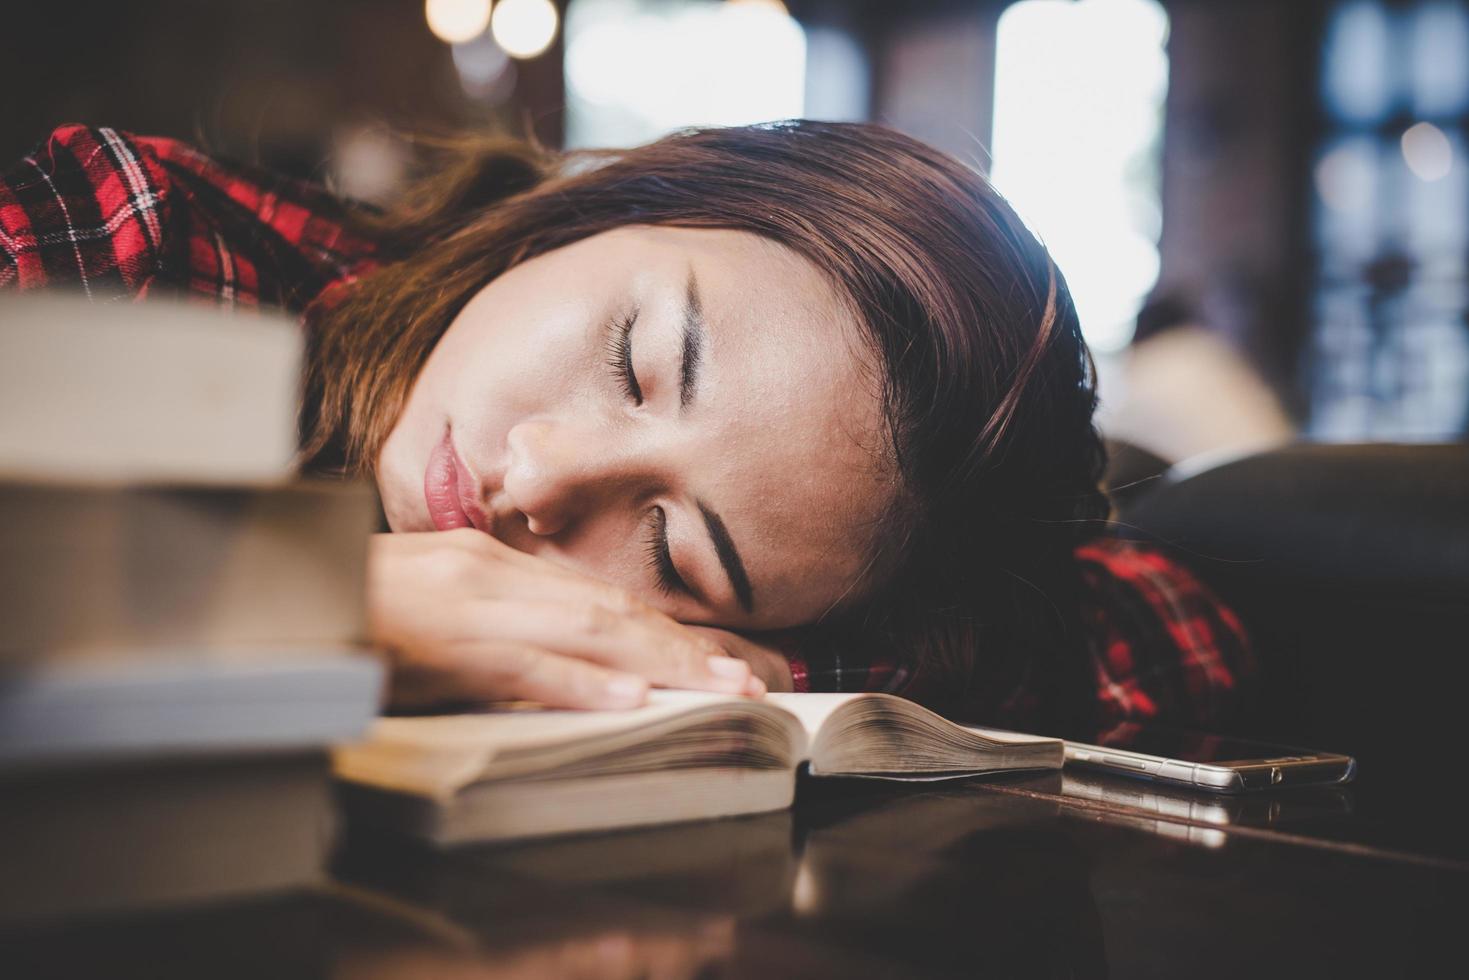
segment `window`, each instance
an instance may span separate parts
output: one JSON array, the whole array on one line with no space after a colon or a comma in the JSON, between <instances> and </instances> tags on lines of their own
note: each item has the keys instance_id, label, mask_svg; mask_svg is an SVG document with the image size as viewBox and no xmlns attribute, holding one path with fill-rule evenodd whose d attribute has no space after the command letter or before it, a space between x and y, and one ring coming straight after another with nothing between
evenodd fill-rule
<instances>
[{"instance_id":1,"label":"window","mask_svg":"<svg viewBox=\"0 0 1469 980\"><path fill-rule=\"evenodd\" d=\"M997 26L992 180L1050 251L1068 280L1088 343L1101 354L1121 349L1130 340L1137 311L1158 277L1158 239L1161 228L1160 151L1168 68L1165 46L1168 17L1156 0L1024 0L1006 9Z\"/></svg>"},{"instance_id":2,"label":"window","mask_svg":"<svg viewBox=\"0 0 1469 980\"><path fill-rule=\"evenodd\" d=\"M1469 425L1469 336L1465 316L1469 301L1464 262L1469 250L1469 168L1466 164L1466 119L1469 115L1469 10L1448 0L1399 4L1354 0L1333 8L1324 41L1321 92L1326 131L1314 165L1313 231L1317 253L1310 387L1310 434L1334 440L1434 440L1462 436Z\"/></svg>"},{"instance_id":3,"label":"window","mask_svg":"<svg viewBox=\"0 0 1469 980\"><path fill-rule=\"evenodd\" d=\"M805 38L801 28L778 0L573 0L566 14L567 146L632 146L685 126L743 124L802 116L805 85Z\"/></svg>"}]
</instances>

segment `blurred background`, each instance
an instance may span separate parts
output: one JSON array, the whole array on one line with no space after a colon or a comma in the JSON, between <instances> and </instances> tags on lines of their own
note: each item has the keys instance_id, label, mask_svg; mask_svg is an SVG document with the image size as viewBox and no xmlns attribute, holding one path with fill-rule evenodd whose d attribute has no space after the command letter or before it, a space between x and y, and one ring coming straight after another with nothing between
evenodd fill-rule
<instances>
[{"instance_id":1,"label":"blurred background","mask_svg":"<svg viewBox=\"0 0 1469 980\"><path fill-rule=\"evenodd\" d=\"M986 172L1053 252L1069 281L1103 374L1103 427L1171 461L1303 437L1329 441L1459 441L1469 429L1469 5L1452 0L742 0L138 0L72 0L62 8L32 3L8 11L0 51L0 162L17 161L58 122L78 121L194 140L214 152L326 182L354 198L389 203L412 167L404 134L474 130L533 136L549 146L630 145L686 125L743 123L793 116L882 122L933 143Z\"/></svg>"}]
</instances>

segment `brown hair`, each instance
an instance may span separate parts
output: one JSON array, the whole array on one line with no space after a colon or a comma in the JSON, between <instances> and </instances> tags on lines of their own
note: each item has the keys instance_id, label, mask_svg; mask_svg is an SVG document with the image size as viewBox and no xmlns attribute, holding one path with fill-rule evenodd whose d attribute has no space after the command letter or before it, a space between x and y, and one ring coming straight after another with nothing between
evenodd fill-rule
<instances>
[{"instance_id":1,"label":"brown hair","mask_svg":"<svg viewBox=\"0 0 1469 980\"><path fill-rule=\"evenodd\" d=\"M1105 456L1091 420L1095 404L1093 370L1064 279L1035 237L982 176L958 161L899 133L873 125L796 121L758 126L685 131L632 150L550 156L522 147L470 153L378 224L390 263L314 313L303 437L317 467L370 468L428 354L461 309L489 281L524 260L620 225L651 224L740 229L778 241L817 265L850 301L880 362L889 441L904 492L881 536L891 559L858 605L813 628L806 642L896 646L919 671L909 691L941 706L980 699L998 709L1018 685L1038 691L1059 722L1076 722L1085 681L1072 550L1106 517L1107 503L1097 486Z\"/></svg>"}]
</instances>

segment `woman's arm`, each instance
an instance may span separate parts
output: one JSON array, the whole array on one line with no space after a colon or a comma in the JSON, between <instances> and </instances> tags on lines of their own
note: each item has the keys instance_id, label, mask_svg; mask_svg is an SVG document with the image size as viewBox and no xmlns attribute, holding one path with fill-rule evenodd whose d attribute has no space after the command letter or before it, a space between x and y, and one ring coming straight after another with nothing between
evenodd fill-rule
<instances>
[{"instance_id":1,"label":"woman's arm","mask_svg":"<svg viewBox=\"0 0 1469 980\"><path fill-rule=\"evenodd\" d=\"M1154 546L1103 536L1076 549L1085 588L1082 604L1083 623L1089 637L1099 730L1124 722L1207 729L1230 719L1252 695L1258 668L1249 634L1236 612L1185 567Z\"/></svg>"},{"instance_id":2,"label":"woman's arm","mask_svg":"<svg viewBox=\"0 0 1469 980\"><path fill-rule=\"evenodd\" d=\"M0 289L31 289L62 286L79 289L93 299L141 293L154 275L160 258L171 195L171 183L155 155L127 136L112 130L65 125L55 130L29 155L0 173Z\"/></svg>"},{"instance_id":3,"label":"woman's arm","mask_svg":"<svg viewBox=\"0 0 1469 980\"><path fill-rule=\"evenodd\" d=\"M213 299L225 307L269 304L299 313L329 285L363 273L375 265L375 244L352 229L353 206L318 186L253 167L215 159L178 140L139 136L112 129L70 125L57 128L28 156L0 173L0 289L72 288L94 299L145 296L160 289Z\"/></svg>"}]
</instances>

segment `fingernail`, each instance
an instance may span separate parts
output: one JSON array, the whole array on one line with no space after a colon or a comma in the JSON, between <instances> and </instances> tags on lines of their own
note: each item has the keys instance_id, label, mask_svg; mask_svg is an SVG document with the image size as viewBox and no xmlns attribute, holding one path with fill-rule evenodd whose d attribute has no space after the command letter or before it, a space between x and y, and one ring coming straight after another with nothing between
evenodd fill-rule
<instances>
[{"instance_id":1,"label":"fingernail","mask_svg":"<svg viewBox=\"0 0 1469 980\"><path fill-rule=\"evenodd\" d=\"M646 680L636 675L625 674L613 677L606 683L606 689L608 696L619 702L633 704L641 704L645 698L648 686Z\"/></svg>"},{"instance_id":2,"label":"fingernail","mask_svg":"<svg viewBox=\"0 0 1469 980\"><path fill-rule=\"evenodd\" d=\"M744 694L750 697L756 698L763 697L768 691L767 686L763 680L756 676L751 676L745 687Z\"/></svg>"},{"instance_id":3,"label":"fingernail","mask_svg":"<svg viewBox=\"0 0 1469 980\"><path fill-rule=\"evenodd\" d=\"M716 655L708 658L708 665L709 671L717 676L733 680L745 680L749 675L749 667L745 662L736 658Z\"/></svg>"}]
</instances>

